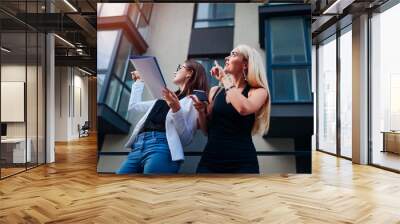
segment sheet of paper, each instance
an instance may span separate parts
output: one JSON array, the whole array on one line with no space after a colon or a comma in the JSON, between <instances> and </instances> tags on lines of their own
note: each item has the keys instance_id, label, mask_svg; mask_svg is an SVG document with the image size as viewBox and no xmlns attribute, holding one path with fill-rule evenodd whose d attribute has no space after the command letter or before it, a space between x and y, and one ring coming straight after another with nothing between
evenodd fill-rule
<instances>
[{"instance_id":1,"label":"sheet of paper","mask_svg":"<svg viewBox=\"0 0 400 224\"><path fill-rule=\"evenodd\" d=\"M166 87L166 83L164 79L160 69L157 61L155 57L149 56L131 56L130 59L131 62L134 66L137 71L141 74L141 78L144 82L147 87L154 98L158 99L162 99L162 89Z\"/></svg>"}]
</instances>

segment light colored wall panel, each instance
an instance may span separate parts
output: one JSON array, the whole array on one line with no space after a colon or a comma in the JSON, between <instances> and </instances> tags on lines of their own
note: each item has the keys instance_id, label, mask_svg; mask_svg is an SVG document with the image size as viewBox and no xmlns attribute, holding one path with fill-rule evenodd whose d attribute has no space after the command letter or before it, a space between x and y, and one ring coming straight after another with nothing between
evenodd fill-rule
<instances>
[{"instance_id":1,"label":"light colored wall panel","mask_svg":"<svg viewBox=\"0 0 400 224\"><path fill-rule=\"evenodd\" d=\"M56 80L55 84L57 87L55 93L55 105L56 133L55 137L56 141L67 141L79 138L78 137L78 124L83 125L88 119L88 78L75 68L69 67L56 67Z\"/></svg>"},{"instance_id":2,"label":"light colored wall panel","mask_svg":"<svg viewBox=\"0 0 400 224\"><path fill-rule=\"evenodd\" d=\"M145 55L149 55L156 56L167 83L168 86L175 87L171 81L176 70L177 65L187 59L188 54L194 7L193 3L180 4L178 3L164 3L162 4L154 4L154 6L150 23L147 41L149 47Z\"/></svg>"},{"instance_id":3,"label":"light colored wall panel","mask_svg":"<svg viewBox=\"0 0 400 224\"><path fill-rule=\"evenodd\" d=\"M8 82L2 81L1 84L1 122L25 122L24 114L25 110L24 109L24 105L25 95L24 97L25 89L25 82Z\"/></svg>"}]
</instances>

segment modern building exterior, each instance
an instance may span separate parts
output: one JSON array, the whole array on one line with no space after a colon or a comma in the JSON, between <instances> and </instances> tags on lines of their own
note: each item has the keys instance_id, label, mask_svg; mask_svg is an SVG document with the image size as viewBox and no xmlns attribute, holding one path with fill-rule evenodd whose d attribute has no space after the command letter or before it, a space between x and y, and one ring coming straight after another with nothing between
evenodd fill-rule
<instances>
[{"instance_id":1,"label":"modern building exterior","mask_svg":"<svg viewBox=\"0 0 400 224\"><path fill-rule=\"evenodd\" d=\"M400 171L399 99L399 67L396 54L400 48L398 40L400 36L399 30L395 28L400 18L400 4L396 1L314 1L313 10L314 19L312 24L313 52L316 64L315 71L317 89L316 106L316 149L330 154L348 159L359 164L368 164L398 172Z\"/></svg>"},{"instance_id":2,"label":"modern building exterior","mask_svg":"<svg viewBox=\"0 0 400 224\"><path fill-rule=\"evenodd\" d=\"M96 9L95 4L88 1L71 3L67 1L31 0L1 0L0 5L0 43L1 51L0 62L1 70L0 74L1 88L1 128L0 161L0 177L4 178L27 170L43 164L55 162L55 141L69 141L79 138L79 131L86 121L91 124L91 131L96 131L96 90L95 65L96 45L95 41L96 33Z\"/></svg>"},{"instance_id":3,"label":"modern building exterior","mask_svg":"<svg viewBox=\"0 0 400 224\"><path fill-rule=\"evenodd\" d=\"M126 110L132 83L129 73L134 69L128 60L129 54L156 56L168 86L173 86L171 81L177 65L189 58L195 59L202 63L208 72L216 59L221 64L234 47L240 44L247 44L257 49L265 60L272 100L271 128L267 136L255 136L253 140L257 149L260 168L263 173L311 173L311 137L313 133L313 94L311 76L310 5L302 4L266 5L259 3L137 3L99 3L97 12L98 44L98 92L99 154L98 171L106 173L115 171L129 152L123 146L141 115L129 115ZM194 172L206 142L206 138L199 130L193 142L185 148L185 162L181 169L184 174ZM212 87L218 83L209 74L209 83ZM150 99L150 94L146 91L144 99ZM289 41L290 45L284 46Z\"/></svg>"}]
</instances>

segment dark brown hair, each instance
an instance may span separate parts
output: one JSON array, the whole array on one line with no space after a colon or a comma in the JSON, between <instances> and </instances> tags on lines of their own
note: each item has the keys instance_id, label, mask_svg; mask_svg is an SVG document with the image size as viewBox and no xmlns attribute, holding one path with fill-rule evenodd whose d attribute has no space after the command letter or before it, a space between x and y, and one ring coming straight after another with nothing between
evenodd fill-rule
<instances>
[{"instance_id":1,"label":"dark brown hair","mask_svg":"<svg viewBox=\"0 0 400 224\"><path fill-rule=\"evenodd\" d=\"M204 69L203 65L196 61L192 59L189 59L185 61L186 69L192 70L193 72L192 76L186 81L185 85L185 89L181 90L181 94L185 95L186 96L192 94L193 94L193 90L201 90L205 91L207 95L209 90L208 86L208 82L205 69Z\"/></svg>"}]
</instances>

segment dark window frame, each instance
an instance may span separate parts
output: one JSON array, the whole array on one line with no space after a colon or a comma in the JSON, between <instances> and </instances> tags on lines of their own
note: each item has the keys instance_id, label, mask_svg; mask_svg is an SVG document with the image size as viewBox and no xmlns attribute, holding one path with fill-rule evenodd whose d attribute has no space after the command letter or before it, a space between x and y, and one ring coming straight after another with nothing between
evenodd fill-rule
<instances>
[{"instance_id":1,"label":"dark window frame","mask_svg":"<svg viewBox=\"0 0 400 224\"><path fill-rule=\"evenodd\" d=\"M225 3L228 4L233 4L233 13L232 17L226 18L217 18L217 7L216 7L218 3L206 3L215 5L212 9L213 13L212 11L213 18L203 19L197 19L198 7L199 4L203 4L200 2L200 3L196 3L195 6L194 10L193 17L192 29L204 29L217 28L230 27L234 27L234 21L235 7L235 3ZM214 22L225 21L232 21L232 25L211 26L201 27L196 27L196 22Z\"/></svg>"},{"instance_id":2,"label":"dark window frame","mask_svg":"<svg viewBox=\"0 0 400 224\"><path fill-rule=\"evenodd\" d=\"M106 77L103 84L98 103L106 105L113 111L126 121L128 117L124 117L118 113L119 109L121 106L121 102L120 100L123 94L125 88L130 94L131 90L131 87L127 85L125 81L126 75L126 71L129 65L129 61L126 62L123 69L124 73L122 78L115 74L113 70L115 66L116 58L118 55L120 46L122 43L124 32L123 30L119 30L118 36L116 42L117 40L117 44L114 46L113 51L111 54L111 60L109 63L109 67L106 69L99 70L98 73L105 74ZM118 100L116 108L112 108L111 106L107 104L107 97L109 93L109 90L111 83L112 78L113 79L117 80L117 84L122 86L121 90L118 94ZM129 55L132 53L132 48L131 51ZM129 58L126 59L129 60Z\"/></svg>"},{"instance_id":3,"label":"dark window frame","mask_svg":"<svg viewBox=\"0 0 400 224\"><path fill-rule=\"evenodd\" d=\"M311 30L309 26L309 18L303 18L303 23L305 28L303 34L306 41L306 62L300 63L299 62L295 63L272 63L272 57L270 49L271 49L271 41L265 41L267 52L266 50L267 58L267 78L269 83L271 98L272 99L271 104L313 104L312 83L312 76L311 72L312 68L311 63L311 42L310 37L306 34L310 34ZM308 67L308 78L310 90L309 94L310 100L278 100L274 99L274 90L272 70L277 69L303 69ZM264 29L265 35L265 39L271 40L271 36L270 25L268 18L264 21L265 31ZM292 15L290 16L296 17L296 15ZM276 18L280 16L276 16Z\"/></svg>"}]
</instances>

